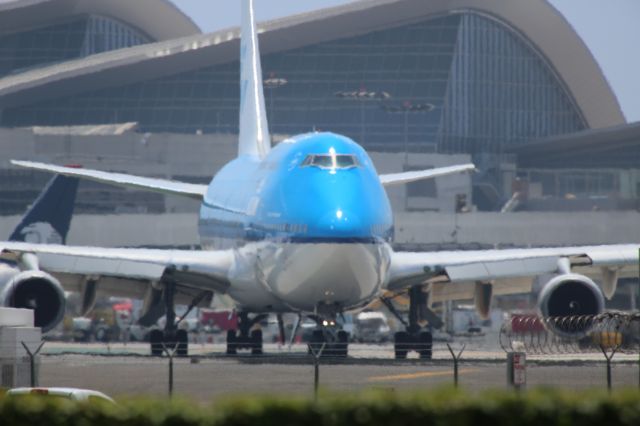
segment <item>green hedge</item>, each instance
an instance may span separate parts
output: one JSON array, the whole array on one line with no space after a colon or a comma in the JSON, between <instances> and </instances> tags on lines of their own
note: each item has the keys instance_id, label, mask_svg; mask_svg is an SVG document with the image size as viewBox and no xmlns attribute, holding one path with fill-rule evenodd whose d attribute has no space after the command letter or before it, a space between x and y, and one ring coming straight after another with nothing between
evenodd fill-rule
<instances>
[{"instance_id":1,"label":"green hedge","mask_svg":"<svg viewBox=\"0 0 640 426\"><path fill-rule=\"evenodd\" d=\"M634 390L616 392L610 395L602 393L577 393L545 389L520 394L504 392L486 392L481 395L471 395L446 389L436 391L416 394L375 393L356 396L343 394L322 397L318 403L303 399L265 398L247 398L232 400L209 406L181 401L121 401L119 406L75 404L38 398L4 398L0 403L0 422L1 426L28 425L69 426L132 426L136 425L191 426L314 426L400 425L471 426L534 425L557 426L595 426L640 425L640 393Z\"/></svg>"}]
</instances>

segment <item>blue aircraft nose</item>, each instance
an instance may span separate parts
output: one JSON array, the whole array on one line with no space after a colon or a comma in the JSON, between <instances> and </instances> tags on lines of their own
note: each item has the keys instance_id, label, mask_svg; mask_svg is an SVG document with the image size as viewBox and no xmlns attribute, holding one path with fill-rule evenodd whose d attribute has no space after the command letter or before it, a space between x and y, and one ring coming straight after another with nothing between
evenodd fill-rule
<instances>
[{"instance_id":1,"label":"blue aircraft nose","mask_svg":"<svg viewBox=\"0 0 640 426\"><path fill-rule=\"evenodd\" d=\"M322 134L308 135L291 145L279 145L283 151L289 148L291 153L282 170L282 179L274 180L273 193L268 198L272 203L264 206L267 213L273 212L273 216L292 224L294 230L303 229L299 232L293 231L294 237L309 241L326 242L372 241L381 238L388 239L391 235L393 222L388 198L371 161L363 150L354 142L338 135Z\"/></svg>"},{"instance_id":2,"label":"blue aircraft nose","mask_svg":"<svg viewBox=\"0 0 640 426\"><path fill-rule=\"evenodd\" d=\"M352 211L335 208L322 216L316 225L316 231L329 236L342 236L346 238L361 238L370 236L370 228L367 224L366 218L359 215Z\"/></svg>"},{"instance_id":3,"label":"blue aircraft nose","mask_svg":"<svg viewBox=\"0 0 640 426\"><path fill-rule=\"evenodd\" d=\"M312 241L345 242L370 241L377 238L386 237L392 225L390 210L386 196L375 174L359 169L354 169L339 171L333 174L329 171L316 168L301 168L299 178L287 180L286 186L279 188L280 201L284 201L288 217L295 217L298 222L304 224L305 232L297 236Z\"/></svg>"},{"instance_id":4,"label":"blue aircraft nose","mask_svg":"<svg viewBox=\"0 0 640 426\"><path fill-rule=\"evenodd\" d=\"M377 214L374 205L378 200L372 198L366 188L366 181L359 170L348 170L339 172L334 175L324 170L308 170L309 174L314 174L313 179L306 178L305 197L302 207L308 228L308 236L312 238L346 241L357 239L372 239L372 225L377 221Z\"/></svg>"}]
</instances>

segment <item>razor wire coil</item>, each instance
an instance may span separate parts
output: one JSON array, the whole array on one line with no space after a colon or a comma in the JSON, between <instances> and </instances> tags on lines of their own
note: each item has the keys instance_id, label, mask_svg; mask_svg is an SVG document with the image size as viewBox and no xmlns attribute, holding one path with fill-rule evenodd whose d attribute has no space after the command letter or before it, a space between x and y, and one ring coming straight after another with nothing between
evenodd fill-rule
<instances>
[{"instance_id":1,"label":"razor wire coil","mask_svg":"<svg viewBox=\"0 0 640 426\"><path fill-rule=\"evenodd\" d=\"M555 317L544 318L536 315L514 315L502 324L499 336L499 343L504 352L524 352L535 355L574 354L600 352L604 350L612 350L625 353L640 353L640 312L621 312L613 311L595 315L590 315Z\"/></svg>"}]
</instances>

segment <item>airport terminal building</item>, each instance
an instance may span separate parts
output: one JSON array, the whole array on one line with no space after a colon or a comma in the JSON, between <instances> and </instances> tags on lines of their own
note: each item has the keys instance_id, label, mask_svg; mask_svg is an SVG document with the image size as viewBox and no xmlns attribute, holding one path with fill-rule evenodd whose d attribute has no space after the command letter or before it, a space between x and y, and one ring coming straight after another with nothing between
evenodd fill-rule
<instances>
[{"instance_id":1,"label":"airport terminal building","mask_svg":"<svg viewBox=\"0 0 640 426\"><path fill-rule=\"evenodd\" d=\"M621 227L636 222L640 187L640 126L626 123L615 96L590 51L563 16L545 0L433 0L367 0L259 24L266 103L273 140L306 131L327 130L348 135L368 150L382 173L473 161L480 171L472 177L462 176L412 184L389 192L398 216L398 237L406 243L450 243L523 244L531 235L512 236L523 218L550 224L549 238L528 244L559 244L592 220L606 228L611 213L618 215L619 231L607 229L583 237L594 244L604 238L635 237ZM8 158L31 159L205 183L234 153L238 127L239 91L239 31L236 27L204 35L192 21L166 0L17 0L0 3L0 145ZM155 213L175 225L198 206L167 197L83 182L78 202L78 214L128 213L131 219L138 213ZM5 160L0 165L0 215L17 215L40 189L47 176L12 168ZM151 237L146 243L187 244L195 230L195 219L191 229L161 241ZM426 234L425 221L435 226ZM109 242L126 245L126 238Z\"/></svg>"}]
</instances>

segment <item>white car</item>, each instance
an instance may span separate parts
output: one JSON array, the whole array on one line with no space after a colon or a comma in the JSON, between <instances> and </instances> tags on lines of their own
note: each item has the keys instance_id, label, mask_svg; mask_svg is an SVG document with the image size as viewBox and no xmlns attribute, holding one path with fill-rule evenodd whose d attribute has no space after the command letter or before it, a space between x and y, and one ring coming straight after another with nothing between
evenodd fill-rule
<instances>
[{"instance_id":1,"label":"white car","mask_svg":"<svg viewBox=\"0 0 640 426\"><path fill-rule=\"evenodd\" d=\"M54 387L23 387L21 388L14 388L7 391L6 396L24 396L29 395L42 396L86 402L104 402L115 403L115 401L108 396L98 391L74 388Z\"/></svg>"},{"instance_id":2,"label":"white car","mask_svg":"<svg viewBox=\"0 0 640 426\"><path fill-rule=\"evenodd\" d=\"M385 314L378 311L373 311L371 312L362 312L357 315L354 322L354 340L363 343L382 343L391 339L391 330Z\"/></svg>"}]
</instances>

